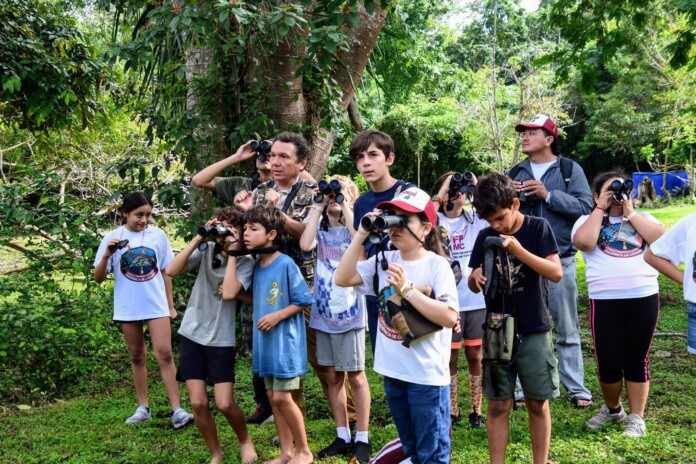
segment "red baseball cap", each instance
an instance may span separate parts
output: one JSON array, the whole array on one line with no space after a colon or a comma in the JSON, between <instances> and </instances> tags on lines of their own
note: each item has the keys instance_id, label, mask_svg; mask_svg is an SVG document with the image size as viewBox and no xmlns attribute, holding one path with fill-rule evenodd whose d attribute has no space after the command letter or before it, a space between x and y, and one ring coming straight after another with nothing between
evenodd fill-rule
<instances>
[{"instance_id":1,"label":"red baseball cap","mask_svg":"<svg viewBox=\"0 0 696 464\"><path fill-rule=\"evenodd\" d=\"M413 213L424 213L429 222L434 225L437 223L437 215L435 207L429 195L421 189L414 187L409 187L401 192L392 200L379 203L376 208L383 208L387 206L392 206L397 207L405 211Z\"/></svg>"},{"instance_id":2,"label":"red baseball cap","mask_svg":"<svg viewBox=\"0 0 696 464\"><path fill-rule=\"evenodd\" d=\"M556 139L558 136L558 128L554 122L546 115L542 114L537 114L529 123L523 124L519 124L514 127L517 132L523 132L527 129L537 129L542 128L547 130Z\"/></svg>"}]
</instances>

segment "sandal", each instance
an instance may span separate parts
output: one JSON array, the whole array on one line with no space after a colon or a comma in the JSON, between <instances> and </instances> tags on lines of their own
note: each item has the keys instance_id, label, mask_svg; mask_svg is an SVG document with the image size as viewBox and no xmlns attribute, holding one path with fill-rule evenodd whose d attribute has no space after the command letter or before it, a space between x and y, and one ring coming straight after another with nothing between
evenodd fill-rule
<instances>
[{"instance_id":1,"label":"sandal","mask_svg":"<svg viewBox=\"0 0 696 464\"><path fill-rule=\"evenodd\" d=\"M570 399L570 401L573 407L577 409L583 409L591 407L593 404L592 398L586 399L584 398L574 397Z\"/></svg>"}]
</instances>

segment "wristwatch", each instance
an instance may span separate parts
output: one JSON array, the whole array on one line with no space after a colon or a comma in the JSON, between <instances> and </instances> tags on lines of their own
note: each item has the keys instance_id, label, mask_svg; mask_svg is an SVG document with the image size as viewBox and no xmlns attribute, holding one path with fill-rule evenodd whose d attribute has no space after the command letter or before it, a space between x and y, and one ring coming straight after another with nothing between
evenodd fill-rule
<instances>
[{"instance_id":1,"label":"wristwatch","mask_svg":"<svg viewBox=\"0 0 696 464\"><path fill-rule=\"evenodd\" d=\"M442 198L437 194L433 194L435 195L432 195L431 199L433 202L442 203Z\"/></svg>"}]
</instances>

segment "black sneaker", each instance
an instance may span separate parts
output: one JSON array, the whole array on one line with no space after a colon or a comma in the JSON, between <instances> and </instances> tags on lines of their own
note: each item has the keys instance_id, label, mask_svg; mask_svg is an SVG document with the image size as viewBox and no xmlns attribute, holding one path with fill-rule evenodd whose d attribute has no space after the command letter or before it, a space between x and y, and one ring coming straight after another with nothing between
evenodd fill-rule
<instances>
[{"instance_id":1,"label":"black sneaker","mask_svg":"<svg viewBox=\"0 0 696 464\"><path fill-rule=\"evenodd\" d=\"M372 449L370 443L366 443L361 441L355 441L353 449L353 454L357 463L360 464L364 464L369 463L371 456Z\"/></svg>"},{"instance_id":2,"label":"black sneaker","mask_svg":"<svg viewBox=\"0 0 696 464\"><path fill-rule=\"evenodd\" d=\"M247 424L262 424L271 419L273 414L271 409L268 408L261 405L258 405L255 411L246 421Z\"/></svg>"},{"instance_id":3,"label":"black sneaker","mask_svg":"<svg viewBox=\"0 0 696 464\"><path fill-rule=\"evenodd\" d=\"M483 416L482 415L475 412L471 412L468 416L471 428L476 429L482 428L485 422L485 420Z\"/></svg>"},{"instance_id":4,"label":"black sneaker","mask_svg":"<svg viewBox=\"0 0 696 464\"><path fill-rule=\"evenodd\" d=\"M340 455L347 455L350 451L350 444L341 438L337 437L329 446L319 451L317 455L318 459L323 459L329 457Z\"/></svg>"}]
</instances>

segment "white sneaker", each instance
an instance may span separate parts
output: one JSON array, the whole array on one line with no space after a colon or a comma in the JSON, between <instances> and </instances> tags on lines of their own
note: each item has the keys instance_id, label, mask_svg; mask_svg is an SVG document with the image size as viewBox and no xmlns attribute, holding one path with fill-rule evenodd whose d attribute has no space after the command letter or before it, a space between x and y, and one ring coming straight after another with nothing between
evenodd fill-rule
<instances>
[{"instance_id":1,"label":"white sneaker","mask_svg":"<svg viewBox=\"0 0 696 464\"><path fill-rule=\"evenodd\" d=\"M622 435L635 438L644 437L646 434L646 428L644 420L636 414L631 413L628 418L624 431Z\"/></svg>"},{"instance_id":2,"label":"white sneaker","mask_svg":"<svg viewBox=\"0 0 696 464\"><path fill-rule=\"evenodd\" d=\"M125 423L129 424L149 421L151 418L151 414L148 408L142 406L138 406L138 407L133 415L125 420Z\"/></svg>"},{"instance_id":3,"label":"white sneaker","mask_svg":"<svg viewBox=\"0 0 696 464\"><path fill-rule=\"evenodd\" d=\"M174 428L177 429L182 428L193 420L193 415L181 408L177 408L174 412L172 416L172 423Z\"/></svg>"},{"instance_id":4,"label":"white sneaker","mask_svg":"<svg viewBox=\"0 0 696 464\"><path fill-rule=\"evenodd\" d=\"M611 414L606 404L603 404L600 410L597 414L587 421L587 427L594 430L600 429L604 424L609 423L620 423L626 420L627 415L621 406L621 411Z\"/></svg>"}]
</instances>

